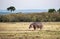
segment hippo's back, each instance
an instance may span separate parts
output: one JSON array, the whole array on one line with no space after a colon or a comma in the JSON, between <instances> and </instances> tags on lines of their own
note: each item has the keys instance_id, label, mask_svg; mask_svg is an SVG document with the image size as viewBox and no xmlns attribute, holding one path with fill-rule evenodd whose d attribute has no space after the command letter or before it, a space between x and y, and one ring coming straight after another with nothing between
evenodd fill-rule
<instances>
[{"instance_id":1,"label":"hippo's back","mask_svg":"<svg viewBox=\"0 0 60 39\"><path fill-rule=\"evenodd\" d=\"M35 25L39 25L39 26L43 24L40 22L33 22L35 23L31 23Z\"/></svg>"}]
</instances>

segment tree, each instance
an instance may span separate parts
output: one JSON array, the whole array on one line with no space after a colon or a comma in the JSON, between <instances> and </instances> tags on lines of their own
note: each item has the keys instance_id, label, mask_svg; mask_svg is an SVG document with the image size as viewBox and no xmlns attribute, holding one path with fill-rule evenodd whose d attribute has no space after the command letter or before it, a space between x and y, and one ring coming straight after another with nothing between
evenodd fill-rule
<instances>
[{"instance_id":1,"label":"tree","mask_svg":"<svg viewBox=\"0 0 60 39\"><path fill-rule=\"evenodd\" d=\"M8 11L12 11L11 12L16 10L14 6L11 6L7 8Z\"/></svg>"},{"instance_id":2,"label":"tree","mask_svg":"<svg viewBox=\"0 0 60 39\"><path fill-rule=\"evenodd\" d=\"M56 10L54 9L49 9L48 12L51 13L56 12Z\"/></svg>"},{"instance_id":3,"label":"tree","mask_svg":"<svg viewBox=\"0 0 60 39\"><path fill-rule=\"evenodd\" d=\"M59 13L60 13L60 8L56 11Z\"/></svg>"}]
</instances>

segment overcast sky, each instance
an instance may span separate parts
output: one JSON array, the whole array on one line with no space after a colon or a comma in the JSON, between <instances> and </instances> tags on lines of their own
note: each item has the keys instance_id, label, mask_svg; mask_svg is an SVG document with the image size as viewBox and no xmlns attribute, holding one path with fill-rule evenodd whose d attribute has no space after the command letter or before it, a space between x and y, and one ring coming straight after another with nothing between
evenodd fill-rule
<instances>
[{"instance_id":1,"label":"overcast sky","mask_svg":"<svg viewBox=\"0 0 60 39\"><path fill-rule=\"evenodd\" d=\"M10 6L15 6L17 10L20 9L46 9L53 8L57 9L60 8L60 0L0 0L0 9L6 10L5 9Z\"/></svg>"}]
</instances>

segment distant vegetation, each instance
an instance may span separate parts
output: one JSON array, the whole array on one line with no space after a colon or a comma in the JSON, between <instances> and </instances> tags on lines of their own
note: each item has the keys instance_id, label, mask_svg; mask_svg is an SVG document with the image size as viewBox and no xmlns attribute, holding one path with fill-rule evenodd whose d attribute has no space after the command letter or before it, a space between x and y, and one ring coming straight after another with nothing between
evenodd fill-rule
<instances>
[{"instance_id":1,"label":"distant vegetation","mask_svg":"<svg viewBox=\"0 0 60 39\"><path fill-rule=\"evenodd\" d=\"M7 8L8 11L12 11L11 12L16 10L14 6L11 6Z\"/></svg>"},{"instance_id":2,"label":"distant vegetation","mask_svg":"<svg viewBox=\"0 0 60 39\"><path fill-rule=\"evenodd\" d=\"M60 21L60 9L57 10L53 9L49 9L48 12L36 13L28 13L30 14L26 13L28 14L21 13L9 14L4 15L0 15L0 22L56 22ZM11 12L15 10L15 7L11 6L13 7L9 7L6 9L11 11Z\"/></svg>"},{"instance_id":3,"label":"distant vegetation","mask_svg":"<svg viewBox=\"0 0 60 39\"><path fill-rule=\"evenodd\" d=\"M54 9L49 9L48 12L51 13L53 13L57 11Z\"/></svg>"},{"instance_id":4,"label":"distant vegetation","mask_svg":"<svg viewBox=\"0 0 60 39\"><path fill-rule=\"evenodd\" d=\"M49 9L48 12L51 13L57 13L55 12L60 13L60 8L57 10L53 9Z\"/></svg>"},{"instance_id":5,"label":"distant vegetation","mask_svg":"<svg viewBox=\"0 0 60 39\"><path fill-rule=\"evenodd\" d=\"M60 8L56 11L60 13Z\"/></svg>"},{"instance_id":6,"label":"distant vegetation","mask_svg":"<svg viewBox=\"0 0 60 39\"><path fill-rule=\"evenodd\" d=\"M18 14L10 14L4 15L0 15L0 22L49 22L54 21L52 22L59 21L60 21L60 14L58 13L37 13L27 14L19 13L21 14L16 13Z\"/></svg>"}]
</instances>

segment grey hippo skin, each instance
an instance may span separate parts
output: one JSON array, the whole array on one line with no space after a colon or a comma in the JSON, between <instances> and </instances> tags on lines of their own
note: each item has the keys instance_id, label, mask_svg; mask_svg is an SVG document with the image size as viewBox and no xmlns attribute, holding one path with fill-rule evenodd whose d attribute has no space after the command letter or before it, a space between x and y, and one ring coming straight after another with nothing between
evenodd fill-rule
<instances>
[{"instance_id":1,"label":"grey hippo skin","mask_svg":"<svg viewBox=\"0 0 60 39\"><path fill-rule=\"evenodd\" d=\"M31 28L35 28L33 29L36 30L36 28L40 28L40 31L43 27L43 26L41 22L34 22L30 24L29 29Z\"/></svg>"}]
</instances>

